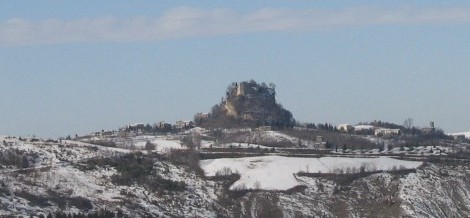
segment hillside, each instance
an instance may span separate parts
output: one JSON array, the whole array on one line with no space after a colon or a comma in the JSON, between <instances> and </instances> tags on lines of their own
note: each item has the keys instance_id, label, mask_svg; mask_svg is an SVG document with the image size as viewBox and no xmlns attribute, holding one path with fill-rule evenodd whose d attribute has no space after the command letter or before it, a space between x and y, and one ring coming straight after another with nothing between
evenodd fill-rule
<instances>
[{"instance_id":1,"label":"hillside","mask_svg":"<svg viewBox=\"0 0 470 218\"><path fill-rule=\"evenodd\" d=\"M309 155L304 148L270 147L270 143L282 143L286 140L295 140L277 131L257 131L261 145L231 141L217 146L209 131L199 128L177 134L161 135L138 135L125 138L102 138L98 140L115 141L118 147L106 147L77 141L63 140L20 139L13 137L1 137L0 202L0 216L15 215L33 215L37 216L57 213L98 215L103 218L110 214L128 217L279 217L310 217L314 216L341 217L399 217L403 216L422 217L465 217L470 215L470 167L468 159L452 158L448 148L445 153L428 151L445 149L438 147L417 148L427 152L402 151L395 149L391 151L380 151L373 149L369 152L351 150L344 153L325 153L321 156ZM187 137L193 137L196 132L205 137L200 148L191 149L183 143ZM152 143L156 147L148 148L147 143ZM245 137L236 137L232 140L243 140Z\"/></svg>"}]
</instances>

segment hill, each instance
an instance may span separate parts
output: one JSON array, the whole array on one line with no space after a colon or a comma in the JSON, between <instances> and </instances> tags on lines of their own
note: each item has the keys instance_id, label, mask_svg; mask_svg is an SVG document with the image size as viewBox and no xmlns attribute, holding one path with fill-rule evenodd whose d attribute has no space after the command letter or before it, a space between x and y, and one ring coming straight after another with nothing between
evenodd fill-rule
<instances>
[{"instance_id":1,"label":"hill","mask_svg":"<svg viewBox=\"0 0 470 218\"><path fill-rule=\"evenodd\" d=\"M223 98L221 102L213 107L210 114L204 117L196 115L195 120L198 125L206 127L216 127L220 128L227 127L247 127L270 126L281 128L294 126L295 121L291 112L283 108L283 106L276 102L276 98L275 85L271 83L269 86L264 83L259 84L253 80L236 83L232 83L227 89L225 97Z\"/></svg>"},{"instance_id":2,"label":"hill","mask_svg":"<svg viewBox=\"0 0 470 218\"><path fill-rule=\"evenodd\" d=\"M210 147L193 150L184 145L181 135L145 135L126 138L126 143L117 143L121 148L107 147L69 140L58 140L24 139L12 137L1 137L0 152L0 216L42 216L53 214L57 217L72 214L76 217L170 217L349 217L466 217L470 215L470 202L468 198L470 171L468 159L452 159L446 155L437 155L433 157L419 157L415 155L402 159L395 157L378 157L374 155L356 154L346 155L297 157L278 152L252 157L206 159L199 161L197 155L210 152ZM237 144L237 152L246 155L254 153L250 145ZM147 142L156 144L156 148L152 151L144 147ZM127 142L136 146L125 148ZM265 137L277 135L268 132Z\"/></svg>"}]
</instances>

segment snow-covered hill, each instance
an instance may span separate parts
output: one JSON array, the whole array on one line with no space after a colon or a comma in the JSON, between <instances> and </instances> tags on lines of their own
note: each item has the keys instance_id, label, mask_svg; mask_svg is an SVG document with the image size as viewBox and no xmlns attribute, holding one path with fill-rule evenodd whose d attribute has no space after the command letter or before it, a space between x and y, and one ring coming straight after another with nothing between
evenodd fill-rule
<instances>
[{"instance_id":1,"label":"snow-covered hill","mask_svg":"<svg viewBox=\"0 0 470 218\"><path fill-rule=\"evenodd\" d=\"M44 214L56 211L85 212L106 208L113 211L122 211L130 216L134 214L138 216L198 216L203 217L214 216L215 212L204 208L213 205L214 198L213 182L204 180L185 166L179 166L166 161L156 161L150 165L151 169L148 175L158 174L159 181L184 186L185 191L171 191L160 193L150 193L148 188L134 184L124 185L113 182L120 174L119 170L107 164L98 164L104 160L110 160L122 157L133 157L134 153L141 160L144 154L127 149L106 147L84 143L71 141L52 142L20 140L16 138L8 138L2 137L0 141L5 141L0 147L2 161L0 173L0 216L9 215L35 215ZM154 140L164 147L172 143L161 139Z\"/></svg>"},{"instance_id":2,"label":"snow-covered hill","mask_svg":"<svg viewBox=\"0 0 470 218\"><path fill-rule=\"evenodd\" d=\"M199 160L197 151L187 150L176 135L160 136L136 136L124 139L113 139L121 148L107 147L87 143L65 140L61 141L0 137L0 216L22 215L33 216L59 211L70 213L89 213L104 209L132 217L315 217L323 216L334 217L470 217L470 163L464 159L454 159L447 155L427 159L427 156L403 156L406 160L382 156L355 158L349 155L333 154L317 158L302 158L265 154L259 157L227 158ZM262 137L275 142L296 140L276 132L264 132ZM244 148L254 145L240 142L228 142L219 146ZM144 145L148 142L156 144L156 151L146 151ZM206 140L205 144L214 143Z\"/></svg>"}]
</instances>

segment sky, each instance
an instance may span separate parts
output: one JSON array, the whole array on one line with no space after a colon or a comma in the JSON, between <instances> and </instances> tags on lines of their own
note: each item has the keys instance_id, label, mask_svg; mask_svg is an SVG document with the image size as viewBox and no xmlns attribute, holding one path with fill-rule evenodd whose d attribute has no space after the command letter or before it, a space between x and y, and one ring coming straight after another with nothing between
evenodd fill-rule
<instances>
[{"instance_id":1,"label":"sky","mask_svg":"<svg viewBox=\"0 0 470 218\"><path fill-rule=\"evenodd\" d=\"M406 118L413 118L415 126L422 127L432 121L446 132L470 131L470 100L470 3L463 1L218 1L64 1L51 0L29 1L27 5L23 1L1 0L0 5L0 135L59 137L118 128L130 123L152 123L163 121L191 120L196 112L209 112L212 106L220 102L229 83L252 80L276 84L277 101L293 113L295 119L302 122L348 124L378 120L402 124Z\"/></svg>"}]
</instances>

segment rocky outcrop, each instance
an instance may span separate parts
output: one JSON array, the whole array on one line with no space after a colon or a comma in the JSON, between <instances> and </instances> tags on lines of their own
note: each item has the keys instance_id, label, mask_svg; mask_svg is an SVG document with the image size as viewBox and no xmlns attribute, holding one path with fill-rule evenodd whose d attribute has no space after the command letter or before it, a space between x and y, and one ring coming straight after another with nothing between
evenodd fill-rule
<instances>
[{"instance_id":1,"label":"rocky outcrop","mask_svg":"<svg viewBox=\"0 0 470 218\"><path fill-rule=\"evenodd\" d=\"M264 83L259 84L253 80L248 82L232 83L228 88L225 96L219 104L215 105L212 109L211 116L204 120L195 120L199 124L207 124L217 127L240 126L263 126L263 125L279 127L288 127L294 125L294 120L291 112L285 109L281 105L277 103L275 97L276 93L274 84L267 85Z\"/></svg>"}]
</instances>

